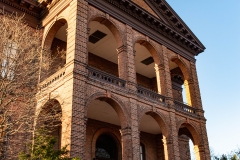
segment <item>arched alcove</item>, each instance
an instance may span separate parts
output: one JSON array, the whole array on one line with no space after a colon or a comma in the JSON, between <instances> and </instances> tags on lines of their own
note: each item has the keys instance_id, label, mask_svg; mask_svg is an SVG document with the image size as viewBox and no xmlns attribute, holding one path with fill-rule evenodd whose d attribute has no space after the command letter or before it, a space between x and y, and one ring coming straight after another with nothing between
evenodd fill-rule
<instances>
[{"instance_id":1,"label":"arched alcove","mask_svg":"<svg viewBox=\"0 0 240 160\"><path fill-rule=\"evenodd\" d=\"M160 73L154 68L160 64L160 61L157 53L154 47L148 42L144 40L137 40L134 46L135 56L136 79L138 85L145 88L156 92L161 93L160 78Z\"/></svg>"},{"instance_id":2,"label":"arched alcove","mask_svg":"<svg viewBox=\"0 0 240 160\"><path fill-rule=\"evenodd\" d=\"M199 147L199 138L198 134L193 126L189 124L185 123L183 123L180 127L178 133L179 150L180 154L180 159L183 160L190 160L194 158L197 160L200 160ZM190 148L190 147L194 147L195 148ZM193 154L194 152L194 156Z\"/></svg>"},{"instance_id":3,"label":"arched alcove","mask_svg":"<svg viewBox=\"0 0 240 160\"><path fill-rule=\"evenodd\" d=\"M49 55L50 56L46 55L46 58L42 60L48 59L49 67L46 72L43 68L42 70L41 77L41 81L58 71L59 69L63 68L66 63L66 59L67 41L67 33L68 25L66 20L64 19L60 19L55 22L52 25L46 34L43 44L44 51L45 50L50 51Z\"/></svg>"},{"instance_id":4,"label":"arched alcove","mask_svg":"<svg viewBox=\"0 0 240 160\"><path fill-rule=\"evenodd\" d=\"M93 18L90 22L88 26L89 27L88 48L88 65L105 72L118 77L119 76L117 47L118 48L121 46L122 42L117 28L113 23L108 20L101 17L96 17L98 18Z\"/></svg>"},{"instance_id":5,"label":"arched alcove","mask_svg":"<svg viewBox=\"0 0 240 160\"><path fill-rule=\"evenodd\" d=\"M172 88L174 101L176 101L176 103L182 103L192 106L192 95L190 94L189 77L189 73L186 66L180 59L174 58L170 61L170 71L172 83Z\"/></svg>"},{"instance_id":6,"label":"arched alcove","mask_svg":"<svg viewBox=\"0 0 240 160\"><path fill-rule=\"evenodd\" d=\"M140 132L140 142L141 140L140 147L140 157L142 156L143 160L149 160L147 159L156 160L165 160L166 157L168 157L168 155L166 155L168 149L167 148L167 144L164 144L163 139L166 139L167 135L167 131L165 123L162 118L161 116L154 112L150 111L143 114L140 118L139 130ZM143 149L141 152L141 144L144 144L144 152L146 153L143 153Z\"/></svg>"},{"instance_id":7,"label":"arched alcove","mask_svg":"<svg viewBox=\"0 0 240 160\"><path fill-rule=\"evenodd\" d=\"M116 142L112 136L106 133L99 136L96 142L95 160L118 160L118 148Z\"/></svg>"},{"instance_id":8,"label":"arched alcove","mask_svg":"<svg viewBox=\"0 0 240 160\"><path fill-rule=\"evenodd\" d=\"M54 148L56 149L60 149L61 147L62 121L61 122L62 116L62 111L60 103L57 100L53 99L51 100L49 100L41 109L41 110L38 115L35 128L36 128L37 131L43 129L47 131L47 135L48 134L56 138L57 139L57 143L56 143Z\"/></svg>"}]
</instances>

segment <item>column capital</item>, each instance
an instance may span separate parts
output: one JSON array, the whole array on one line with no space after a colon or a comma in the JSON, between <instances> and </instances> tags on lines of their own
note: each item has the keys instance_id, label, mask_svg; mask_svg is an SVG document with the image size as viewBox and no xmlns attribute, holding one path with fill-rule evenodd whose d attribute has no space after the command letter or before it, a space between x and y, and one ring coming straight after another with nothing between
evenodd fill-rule
<instances>
[{"instance_id":1,"label":"column capital","mask_svg":"<svg viewBox=\"0 0 240 160\"><path fill-rule=\"evenodd\" d=\"M164 64L158 64L160 65L155 65L154 68L155 68L155 72L156 72L160 70L164 70L165 68Z\"/></svg>"},{"instance_id":2,"label":"column capital","mask_svg":"<svg viewBox=\"0 0 240 160\"><path fill-rule=\"evenodd\" d=\"M120 129L121 136L131 135L132 131L133 130L129 127L127 127L123 129Z\"/></svg>"},{"instance_id":3,"label":"column capital","mask_svg":"<svg viewBox=\"0 0 240 160\"><path fill-rule=\"evenodd\" d=\"M120 47L116 49L118 54L122 53L123 52L127 52L127 46L124 45L120 46Z\"/></svg>"}]
</instances>

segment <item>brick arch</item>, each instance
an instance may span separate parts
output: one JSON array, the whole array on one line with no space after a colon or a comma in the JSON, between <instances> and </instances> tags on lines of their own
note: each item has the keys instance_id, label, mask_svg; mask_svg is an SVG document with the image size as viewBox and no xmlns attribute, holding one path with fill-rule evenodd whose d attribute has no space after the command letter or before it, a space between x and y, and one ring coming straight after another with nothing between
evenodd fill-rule
<instances>
[{"instance_id":1,"label":"brick arch","mask_svg":"<svg viewBox=\"0 0 240 160\"><path fill-rule=\"evenodd\" d=\"M41 107L39 113L36 117L34 124L35 131L41 128L47 129L48 132L47 133L57 138L57 140L58 140L54 146L55 149L60 149L62 145L62 118L63 116L62 107L58 100L54 99L50 99Z\"/></svg>"},{"instance_id":2,"label":"brick arch","mask_svg":"<svg viewBox=\"0 0 240 160\"><path fill-rule=\"evenodd\" d=\"M180 58L176 56L175 56L171 58L171 61L176 63L180 69L183 75L185 91L186 91L186 96L188 105L193 106L195 102L194 95L195 94L194 91L194 85L190 85L193 83L192 80L192 76L189 68L188 68L186 63Z\"/></svg>"},{"instance_id":3,"label":"brick arch","mask_svg":"<svg viewBox=\"0 0 240 160\"><path fill-rule=\"evenodd\" d=\"M48 30L45 35L43 43L43 48L48 49L50 49L52 44L52 42L56 34L61 27L67 23L68 24L67 20L65 18L61 17L60 17L56 19L57 20L53 22L50 26Z\"/></svg>"},{"instance_id":4,"label":"brick arch","mask_svg":"<svg viewBox=\"0 0 240 160\"><path fill-rule=\"evenodd\" d=\"M133 42L133 46L135 46L136 43L140 43L142 45L147 48L154 60L155 64L160 65L162 63L161 60L160 56L161 54L158 51L156 46L150 41L145 37L143 36L139 36L135 38ZM163 57L161 56L162 58L163 60Z\"/></svg>"},{"instance_id":5,"label":"brick arch","mask_svg":"<svg viewBox=\"0 0 240 160\"><path fill-rule=\"evenodd\" d=\"M184 77L182 77L186 80L189 80L190 78L190 72L185 62L176 56L175 56L171 58L171 61L176 63L178 65L182 72Z\"/></svg>"},{"instance_id":6,"label":"brick arch","mask_svg":"<svg viewBox=\"0 0 240 160\"><path fill-rule=\"evenodd\" d=\"M92 95L88 98L87 97L86 106L85 104L86 108L85 116L87 117L87 109L90 103L94 100L99 99L103 100L113 107L113 108L116 112L120 120L121 126L121 128L125 128L129 126L129 122L128 117L129 117L125 108L126 108L124 104L120 99L113 95L110 96L112 97L107 96L106 92L99 92Z\"/></svg>"},{"instance_id":7,"label":"brick arch","mask_svg":"<svg viewBox=\"0 0 240 160\"><path fill-rule=\"evenodd\" d=\"M143 110L139 115L138 120L138 126L140 126L141 119L144 114L150 115L151 117L155 119L159 126L161 130L164 137L168 137L169 133L169 129L166 120L165 122L166 117L162 114L159 112L155 112L151 110L153 109L145 109L147 110Z\"/></svg>"},{"instance_id":8,"label":"brick arch","mask_svg":"<svg viewBox=\"0 0 240 160\"><path fill-rule=\"evenodd\" d=\"M192 140L193 144L199 146L200 144L200 139L199 135L200 135L198 131L196 126L190 122L186 122L186 120L184 120L180 121L177 125L177 130L179 135L185 134L186 135ZM180 131L180 130L183 125L186 129L187 130L184 130Z\"/></svg>"},{"instance_id":9,"label":"brick arch","mask_svg":"<svg viewBox=\"0 0 240 160\"><path fill-rule=\"evenodd\" d=\"M40 106L36 112L36 116L38 117L41 113L43 110L47 108L47 106L54 104L54 105L58 105L60 110L61 110L61 113L63 109L62 108L61 102L63 102L63 100L59 97L57 97L53 99L49 99L44 102L42 106Z\"/></svg>"},{"instance_id":10,"label":"brick arch","mask_svg":"<svg viewBox=\"0 0 240 160\"><path fill-rule=\"evenodd\" d=\"M109 128L101 128L95 132L91 140L91 152L92 150L91 154L92 158L95 157L96 145L96 144L98 137L102 135L103 134L107 134L111 136L113 138L117 145L118 149L118 159L121 159L121 154L122 156L121 150L122 152L121 142L120 144L121 140L121 137L120 132L118 132Z\"/></svg>"},{"instance_id":11,"label":"brick arch","mask_svg":"<svg viewBox=\"0 0 240 160\"><path fill-rule=\"evenodd\" d=\"M118 48L124 45L123 40L123 35L124 35L121 31L118 25L113 21L109 18L107 18L107 17L100 14L96 14L89 18L88 22L88 26L91 21L95 21L99 22L107 27L112 33L115 38Z\"/></svg>"}]
</instances>

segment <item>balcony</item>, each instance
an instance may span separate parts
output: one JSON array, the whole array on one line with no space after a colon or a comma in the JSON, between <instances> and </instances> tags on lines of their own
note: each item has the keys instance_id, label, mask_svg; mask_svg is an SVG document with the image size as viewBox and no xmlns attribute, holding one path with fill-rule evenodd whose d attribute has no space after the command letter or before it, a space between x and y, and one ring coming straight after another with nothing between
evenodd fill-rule
<instances>
[{"instance_id":1,"label":"balcony","mask_svg":"<svg viewBox=\"0 0 240 160\"><path fill-rule=\"evenodd\" d=\"M157 93L146 88L139 86L137 88L138 95L144 97L150 98L152 100L164 103L165 102L165 98L164 96Z\"/></svg>"},{"instance_id":2,"label":"balcony","mask_svg":"<svg viewBox=\"0 0 240 160\"><path fill-rule=\"evenodd\" d=\"M182 102L176 101L175 99L174 103L175 105L175 109L179 111L193 115L196 115L197 117L197 111L196 113L197 109L192 107L191 107L186 104L185 104Z\"/></svg>"},{"instance_id":3,"label":"balcony","mask_svg":"<svg viewBox=\"0 0 240 160\"><path fill-rule=\"evenodd\" d=\"M126 84L126 81L123 80L119 78L108 73L102 71L90 66L87 67L89 72L88 73L88 77L98 80L103 81L101 82L105 82L109 84L110 84L123 88L125 88Z\"/></svg>"},{"instance_id":4,"label":"balcony","mask_svg":"<svg viewBox=\"0 0 240 160\"><path fill-rule=\"evenodd\" d=\"M41 90L49 86L55 82L60 80L64 77L65 73L65 69L67 68L64 67L62 68L55 73L50 76L44 80L39 84L40 90Z\"/></svg>"}]
</instances>

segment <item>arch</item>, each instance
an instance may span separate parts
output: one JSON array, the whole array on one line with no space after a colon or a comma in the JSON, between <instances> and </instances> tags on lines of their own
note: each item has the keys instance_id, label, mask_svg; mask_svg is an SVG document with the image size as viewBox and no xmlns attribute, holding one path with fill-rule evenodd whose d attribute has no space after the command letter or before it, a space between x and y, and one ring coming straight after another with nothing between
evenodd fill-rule
<instances>
[{"instance_id":1,"label":"arch","mask_svg":"<svg viewBox=\"0 0 240 160\"><path fill-rule=\"evenodd\" d=\"M102 92L98 92L94 94L92 94L88 99L87 97L86 105L84 106L88 107L86 109L85 115L87 118L87 113L89 104L94 100L97 99L103 100L113 107L113 108L116 112L120 120L121 126L121 128L125 128L128 127L129 123L128 122L128 118L126 117L129 117L125 109L126 108L122 101L120 100L116 97L117 96L111 95L111 97L109 97L105 94L107 93Z\"/></svg>"},{"instance_id":2,"label":"arch","mask_svg":"<svg viewBox=\"0 0 240 160\"><path fill-rule=\"evenodd\" d=\"M54 122L53 120L60 121L61 121L62 114L62 110L61 105L58 100L54 99L51 99L49 100L41 107L36 116L37 116L37 117L36 121L35 126L37 126L40 119L40 122L41 120L40 118L42 118L42 121L44 121L49 120L48 118L50 118L50 120L51 122L51 119L53 124ZM48 117L48 114L53 115L54 113L60 115L57 115L58 120L54 119L55 117ZM41 117L40 116L42 115L45 117Z\"/></svg>"},{"instance_id":3,"label":"arch","mask_svg":"<svg viewBox=\"0 0 240 160\"><path fill-rule=\"evenodd\" d=\"M105 16L97 14L89 18L88 23L88 27L91 21L96 21L106 26L112 33L115 38L115 39L117 43L118 47L120 47L124 45L123 40L122 34L120 29L117 24L110 19L108 17L108 20Z\"/></svg>"},{"instance_id":4,"label":"arch","mask_svg":"<svg viewBox=\"0 0 240 160\"><path fill-rule=\"evenodd\" d=\"M66 24L68 25L67 20L65 18L61 17L60 17L56 19L57 20L53 22L50 26L43 39L44 39L43 44L43 48L48 49L52 48L51 47L51 45L56 34L61 27Z\"/></svg>"},{"instance_id":5,"label":"arch","mask_svg":"<svg viewBox=\"0 0 240 160\"><path fill-rule=\"evenodd\" d=\"M190 73L188 68L184 61L183 61L179 58L176 56L175 56L171 58L171 61L176 63L178 65L182 72L184 77L182 77L186 80L189 80L190 78Z\"/></svg>"},{"instance_id":6,"label":"arch","mask_svg":"<svg viewBox=\"0 0 240 160\"><path fill-rule=\"evenodd\" d=\"M117 146L118 150L118 159L121 159L121 154L122 156L121 151L122 151L121 146L121 137L119 132L116 132L116 131L109 128L101 128L97 130L94 134L91 141L91 146L92 154L91 152L92 158L95 157L96 148L96 144L97 140L99 137L100 136L104 134L107 134L111 136L114 140Z\"/></svg>"},{"instance_id":7,"label":"arch","mask_svg":"<svg viewBox=\"0 0 240 160\"><path fill-rule=\"evenodd\" d=\"M179 57L175 56L174 55L171 59L172 62L176 63L179 68L180 68L182 74L183 75L179 77L181 78L182 76L182 80L181 80L184 86L186 99L189 106L193 106L195 102L194 95L194 86L190 84L192 84L192 80L191 73L188 67L187 68L187 64Z\"/></svg>"},{"instance_id":8,"label":"arch","mask_svg":"<svg viewBox=\"0 0 240 160\"><path fill-rule=\"evenodd\" d=\"M61 147L62 129L62 109L60 103L55 99L51 99L48 101L42 106L40 111L38 115L37 116L35 124L35 129L41 129L43 128L48 131L47 134L57 137L58 140L54 147L56 149L60 149Z\"/></svg>"},{"instance_id":9,"label":"arch","mask_svg":"<svg viewBox=\"0 0 240 160\"><path fill-rule=\"evenodd\" d=\"M154 60L155 64L160 65L161 63L160 55L159 54L156 48L157 48L154 44L145 37L141 36L138 36L138 37L134 39L133 44L134 47L136 43L138 43L142 45L147 48Z\"/></svg>"},{"instance_id":10,"label":"arch","mask_svg":"<svg viewBox=\"0 0 240 160\"><path fill-rule=\"evenodd\" d=\"M199 146L200 144L199 134L196 128L193 124L189 123L187 123L187 122L183 120L183 121L180 122L177 127L179 135L185 134L186 135L192 140L193 144ZM181 126L183 126L187 129L184 129L181 131L180 132Z\"/></svg>"},{"instance_id":11,"label":"arch","mask_svg":"<svg viewBox=\"0 0 240 160\"><path fill-rule=\"evenodd\" d=\"M159 126L161 130L164 137L168 137L169 133L169 129L167 124L165 120L164 120L165 118L161 113L157 112L153 112L152 110L148 109L149 110L145 110L139 114L138 125L139 126L140 126L141 118L142 118L144 114L150 115L153 119L155 119Z\"/></svg>"}]
</instances>

